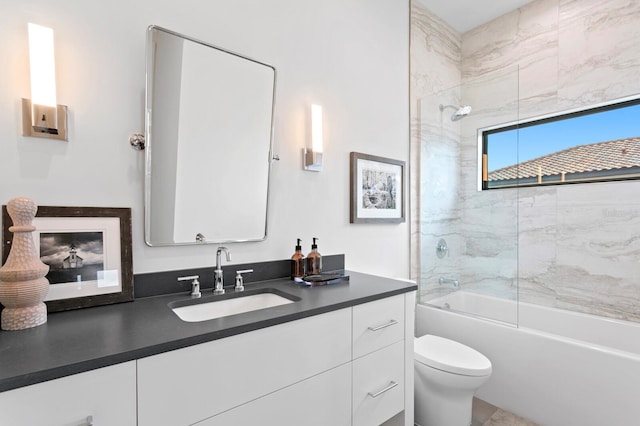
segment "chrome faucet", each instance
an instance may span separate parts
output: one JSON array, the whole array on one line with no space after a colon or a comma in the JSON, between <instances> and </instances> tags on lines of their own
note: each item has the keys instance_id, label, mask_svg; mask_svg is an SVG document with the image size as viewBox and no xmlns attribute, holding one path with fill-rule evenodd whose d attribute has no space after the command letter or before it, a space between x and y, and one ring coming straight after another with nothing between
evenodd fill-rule
<instances>
[{"instance_id":1,"label":"chrome faucet","mask_svg":"<svg viewBox=\"0 0 640 426\"><path fill-rule=\"evenodd\" d=\"M223 250L225 252L227 261L231 261L229 252L226 247L219 247L216 252L216 267L214 273L214 295L221 295L225 293L223 279L223 271L221 267L221 254Z\"/></svg>"},{"instance_id":2,"label":"chrome faucet","mask_svg":"<svg viewBox=\"0 0 640 426\"><path fill-rule=\"evenodd\" d=\"M452 284L454 288L459 288L460 286L459 280L455 279L451 279L442 277L439 277L438 282L440 285L447 284Z\"/></svg>"}]
</instances>

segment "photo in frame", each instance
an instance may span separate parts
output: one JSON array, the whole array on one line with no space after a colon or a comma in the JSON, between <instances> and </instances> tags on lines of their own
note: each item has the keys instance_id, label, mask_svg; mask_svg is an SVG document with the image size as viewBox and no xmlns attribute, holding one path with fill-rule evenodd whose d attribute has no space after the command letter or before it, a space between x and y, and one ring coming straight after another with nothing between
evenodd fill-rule
<instances>
[{"instance_id":1,"label":"photo in frame","mask_svg":"<svg viewBox=\"0 0 640 426\"><path fill-rule=\"evenodd\" d=\"M400 223L405 221L404 200L404 176L405 162L356 152L350 152L350 223Z\"/></svg>"},{"instance_id":2,"label":"photo in frame","mask_svg":"<svg viewBox=\"0 0 640 426\"><path fill-rule=\"evenodd\" d=\"M35 248L42 262L48 265L50 269L46 277L50 282L49 291L45 299L48 312L53 312L123 302L133 300L131 208L75 207L39 206L32 225L37 229L33 233ZM13 235L9 230L12 222L5 205L2 209L3 239L2 264L6 262L11 246Z\"/></svg>"}]
</instances>

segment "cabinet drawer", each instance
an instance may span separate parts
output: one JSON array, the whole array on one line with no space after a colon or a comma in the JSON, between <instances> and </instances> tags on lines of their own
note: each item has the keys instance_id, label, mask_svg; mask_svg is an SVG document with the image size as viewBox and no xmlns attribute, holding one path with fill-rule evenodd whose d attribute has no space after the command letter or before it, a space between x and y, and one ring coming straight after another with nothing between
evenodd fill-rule
<instances>
[{"instance_id":1,"label":"cabinet drawer","mask_svg":"<svg viewBox=\"0 0 640 426\"><path fill-rule=\"evenodd\" d=\"M293 425L316 426L351 426L351 364L347 363L336 368L265 396L201 422L194 426L280 426Z\"/></svg>"},{"instance_id":2,"label":"cabinet drawer","mask_svg":"<svg viewBox=\"0 0 640 426\"><path fill-rule=\"evenodd\" d=\"M145 358L138 360L138 426L192 424L282 388L350 361L351 353L350 329L343 325L349 323L352 309L344 309L315 316Z\"/></svg>"},{"instance_id":3,"label":"cabinet drawer","mask_svg":"<svg viewBox=\"0 0 640 426\"><path fill-rule=\"evenodd\" d=\"M353 394L352 398L353 410L353 426L364 426L379 425L404 409L404 341L401 341L353 361Z\"/></svg>"},{"instance_id":4,"label":"cabinet drawer","mask_svg":"<svg viewBox=\"0 0 640 426\"><path fill-rule=\"evenodd\" d=\"M404 295L399 295L388 298L379 300L356 306L353 309L353 358L355 359L396 342L404 339Z\"/></svg>"},{"instance_id":5,"label":"cabinet drawer","mask_svg":"<svg viewBox=\"0 0 640 426\"><path fill-rule=\"evenodd\" d=\"M0 424L15 426L61 426L93 424L88 421L89 416L98 425L132 426L136 425L136 369L135 361L123 363L0 393Z\"/></svg>"}]
</instances>

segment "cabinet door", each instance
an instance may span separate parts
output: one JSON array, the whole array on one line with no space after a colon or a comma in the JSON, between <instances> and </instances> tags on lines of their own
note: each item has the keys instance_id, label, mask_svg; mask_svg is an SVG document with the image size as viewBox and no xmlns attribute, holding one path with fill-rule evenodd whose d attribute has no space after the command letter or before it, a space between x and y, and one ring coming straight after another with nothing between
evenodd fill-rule
<instances>
[{"instance_id":1,"label":"cabinet door","mask_svg":"<svg viewBox=\"0 0 640 426\"><path fill-rule=\"evenodd\" d=\"M404 409L404 376L405 372L404 359L404 340L353 361L353 426L368 426L381 424L400 412Z\"/></svg>"},{"instance_id":2,"label":"cabinet door","mask_svg":"<svg viewBox=\"0 0 640 426\"><path fill-rule=\"evenodd\" d=\"M136 378L135 361L131 361L17 389L0 393L0 424L15 426L77 426L93 424L98 425L136 426Z\"/></svg>"},{"instance_id":3,"label":"cabinet door","mask_svg":"<svg viewBox=\"0 0 640 426\"><path fill-rule=\"evenodd\" d=\"M381 348L404 339L405 325L405 303L404 294L391 297L356 306L353 309L353 358L355 359Z\"/></svg>"},{"instance_id":4,"label":"cabinet door","mask_svg":"<svg viewBox=\"0 0 640 426\"><path fill-rule=\"evenodd\" d=\"M350 361L351 357L351 309L348 308L254 331L138 360L138 426L176 425L192 424Z\"/></svg>"},{"instance_id":5,"label":"cabinet door","mask_svg":"<svg viewBox=\"0 0 640 426\"><path fill-rule=\"evenodd\" d=\"M198 426L278 426L293 425L316 426L351 426L351 364L348 363L324 373L313 377L263 397L204 421L196 424Z\"/></svg>"}]
</instances>

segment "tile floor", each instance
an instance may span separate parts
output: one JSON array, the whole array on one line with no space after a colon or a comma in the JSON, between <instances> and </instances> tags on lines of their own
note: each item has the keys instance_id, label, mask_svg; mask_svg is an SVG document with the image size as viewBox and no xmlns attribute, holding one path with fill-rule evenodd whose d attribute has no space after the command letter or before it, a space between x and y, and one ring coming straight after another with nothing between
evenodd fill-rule
<instances>
[{"instance_id":1,"label":"tile floor","mask_svg":"<svg viewBox=\"0 0 640 426\"><path fill-rule=\"evenodd\" d=\"M472 423L471 426L538 426L536 423L496 407L480 399L474 398L473 403Z\"/></svg>"}]
</instances>

